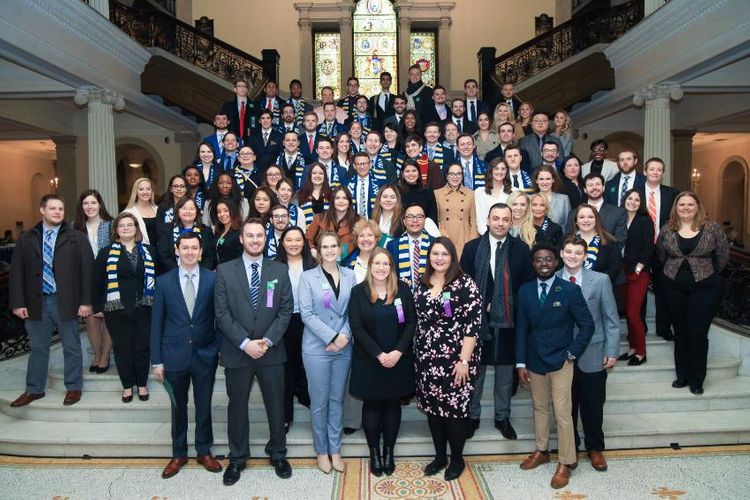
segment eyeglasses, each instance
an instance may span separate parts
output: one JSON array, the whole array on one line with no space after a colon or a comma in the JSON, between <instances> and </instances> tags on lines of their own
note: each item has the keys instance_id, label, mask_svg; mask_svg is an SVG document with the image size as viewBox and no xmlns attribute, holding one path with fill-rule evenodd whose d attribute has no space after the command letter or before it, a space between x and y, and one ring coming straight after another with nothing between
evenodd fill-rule
<instances>
[{"instance_id":1,"label":"eyeglasses","mask_svg":"<svg viewBox=\"0 0 750 500\"><path fill-rule=\"evenodd\" d=\"M131 223L127 223L125 224L118 224L118 229L131 229L135 227L135 224Z\"/></svg>"},{"instance_id":2,"label":"eyeglasses","mask_svg":"<svg viewBox=\"0 0 750 500\"><path fill-rule=\"evenodd\" d=\"M281 220L285 219L289 217L288 214L274 214L276 215L272 215L272 219L275 220Z\"/></svg>"},{"instance_id":3,"label":"eyeglasses","mask_svg":"<svg viewBox=\"0 0 750 500\"><path fill-rule=\"evenodd\" d=\"M186 185L182 184L178 185L172 185L171 189L172 188L174 190L182 189L186 189Z\"/></svg>"},{"instance_id":4,"label":"eyeglasses","mask_svg":"<svg viewBox=\"0 0 750 500\"><path fill-rule=\"evenodd\" d=\"M270 172L266 174L266 177L281 177L281 175L280 173Z\"/></svg>"},{"instance_id":5,"label":"eyeglasses","mask_svg":"<svg viewBox=\"0 0 750 500\"><path fill-rule=\"evenodd\" d=\"M243 152L238 154L240 155L238 156L255 156L255 153L251 152Z\"/></svg>"},{"instance_id":6,"label":"eyeglasses","mask_svg":"<svg viewBox=\"0 0 750 500\"><path fill-rule=\"evenodd\" d=\"M541 119L532 119L533 123L548 123L549 120L545 118Z\"/></svg>"},{"instance_id":7,"label":"eyeglasses","mask_svg":"<svg viewBox=\"0 0 750 500\"><path fill-rule=\"evenodd\" d=\"M546 148L541 150L543 151L541 152L546 153L556 153L559 151L556 149Z\"/></svg>"},{"instance_id":8,"label":"eyeglasses","mask_svg":"<svg viewBox=\"0 0 750 500\"><path fill-rule=\"evenodd\" d=\"M420 221L425 219L425 215L407 215L403 218L406 220L411 221Z\"/></svg>"},{"instance_id":9,"label":"eyeglasses","mask_svg":"<svg viewBox=\"0 0 750 500\"><path fill-rule=\"evenodd\" d=\"M602 147L597 147L590 150L593 152L606 152L607 150L606 148Z\"/></svg>"},{"instance_id":10,"label":"eyeglasses","mask_svg":"<svg viewBox=\"0 0 750 500\"><path fill-rule=\"evenodd\" d=\"M463 175L462 172L449 172L448 171L447 176L454 177L459 177Z\"/></svg>"}]
</instances>

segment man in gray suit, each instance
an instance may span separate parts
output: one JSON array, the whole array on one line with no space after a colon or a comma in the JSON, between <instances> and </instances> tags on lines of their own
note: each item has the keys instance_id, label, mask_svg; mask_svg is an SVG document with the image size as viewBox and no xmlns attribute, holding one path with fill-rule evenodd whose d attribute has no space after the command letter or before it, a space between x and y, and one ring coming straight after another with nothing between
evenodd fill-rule
<instances>
[{"instance_id":1,"label":"man in gray suit","mask_svg":"<svg viewBox=\"0 0 750 500\"><path fill-rule=\"evenodd\" d=\"M533 116L531 125L532 133L521 138L518 144L523 154L523 158L522 169L531 175L536 168L545 162L542 154L542 150L545 142L552 142L556 144L559 152L563 150L560 140L549 133L549 118L547 114L540 111L536 111Z\"/></svg>"},{"instance_id":2,"label":"man in gray suit","mask_svg":"<svg viewBox=\"0 0 750 500\"><path fill-rule=\"evenodd\" d=\"M583 239L571 235L564 242L561 252L564 268L557 272L559 278L580 285L590 312L595 322L595 331L584 353L576 361L574 369L572 389L572 407L576 448L581 444L577 426L579 408L583 427L585 448L593 466L597 471L607 471L607 463L602 453L605 445L602 427L603 417L603 407L606 397L607 370L616 364L619 351L619 320L615 300L609 278L605 274L586 269L582 265L586 257L587 244Z\"/></svg>"},{"instance_id":3,"label":"man in gray suit","mask_svg":"<svg viewBox=\"0 0 750 500\"><path fill-rule=\"evenodd\" d=\"M240 258L220 265L217 270L214 299L217 324L221 334L220 359L225 369L228 403L228 437L230 453L230 462L223 476L224 485L231 485L237 482L249 456L249 435L248 402L253 379L257 376L262 393L269 425L270 437L265 449L278 476L285 479L291 477L292 471L286 457L286 437L284 427L284 366L286 355L283 338L293 312L293 303L291 286L286 265L263 258L266 240L265 226L260 219L250 218L243 224L240 239L244 251Z\"/></svg>"}]
</instances>

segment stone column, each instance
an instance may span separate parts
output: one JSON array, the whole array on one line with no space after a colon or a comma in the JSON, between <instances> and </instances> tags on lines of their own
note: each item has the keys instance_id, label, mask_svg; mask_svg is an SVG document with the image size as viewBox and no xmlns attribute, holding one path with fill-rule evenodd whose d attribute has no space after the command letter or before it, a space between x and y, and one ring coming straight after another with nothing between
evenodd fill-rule
<instances>
[{"instance_id":1,"label":"stone column","mask_svg":"<svg viewBox=\"0 0 750 500\"><path fill-rule=\"evenodd\" d=\"M313 67L314 52L315 48L313 43L312 26L310 19L304 19L300 18L298 22L300 42L300 78L303 88L303 95L308 96L309 99L313 99L317 96L314 95L315 87Z\"/></svg>"},{"instance_id":2,"label":"stone column","mask_svg":"<svg viewBox=\"0 0 750 500\"><path fill-rule=\"evenodd\" d=\"M689 130L672 130L673 160L673 176L671 185L681 190L691 190L692 156L693 137L697 131L693 129Z\"/></svg>"},{"instance_id":3,"label":"stone column","mask_svg":"<svg viewBox=\"0 0 750 500\"><path fill-rule=\"evenodd\" d=\"M88 127L88 148L89 186L100 192L109 210L115 211L118 206L117 201L117 185L115 157L114 111L122 111L125 106L124 99L119 95L111 91L94 87L84 87L75 90L74 102L80 106L88 105L87 123Z\"/></svg>"},{"instance_id":4,"label":"stone column","mask_svg":"<svg viewBox=\"0 0 750 500\"><path fill-rule=\"evenodd\" d=\"M109 8L109 0L88 0L88 4L106 18L109 19L110 15Z\"/></svg>"},{"instance_id":5,"label":"stone column","mask_svg":"<svg viewBox=\"0 0 750 500\"><path fill-rule=\"evenodd\" d=\"M77 138L74 136L54 136L50 139L55 143L56 149L56 155L57 175L59 178L60 190L59 192L63 199L68 212L68 219L71 220L75 213L75 208L77 201L77 197L80 191L77 181L76 170L76 144Z\"/></svg>"},{"instance_id":6,"label":"stone column","mask_svg":"<svg viewBox=\"0 0 750 500\"><path fill-rule=\"evenodd\" d=\"M670 100L680 100L684 95L678 82L665 81L660 83L648 86L636 92L632 103L638 107L645 105L644 150L644 162L651 157L659 157L664 160L666 167L664 175L664 184L672 184L674 167L672 163L671 146L672 148L671 133Z\"/></svg>"},{"instance_id":7,"label":"stone column","mask_svg":"<svg viewBox=\"0 0 750 500\"><path fill-rule=\"evenodd\" d=\"M644 16L647 16L651 14L663 5L665 4L665 0L644 0Z\"/></svg>"},{"instance_id":8,"label":"stone column","mask_svg":"<svg viewBox=\"0 0 750 500\"><path fill-rule=\"evenodd\" d=\"M411 26L412 22L411 18L405 16L398 18L398 49L397 53L399 70L398 77L398 89L404 92L408 84L408 69L411 64L410 59L410 42ZM440 77L442 80L442 73Z\"/></svg>"},{"instance_id":9,"label":"stone column","mask_svg":"<svg viewBox=\"0 0 750 500\"><path fill-rule=\"evenodd\" d=\"M341 54L341 96L346 95L347 90L346 85L346 81L350 76L354 76L353 55L353 21L350 9L344 9L339 22L340 26Z\"/></svg>"},{"instance_id":10,"label":"stone column","mask_svg":"<svg viewBox=\"0 0 750 500\"><path fill-rule=\"evenodd\" d=\"M438 33L438 76L441 84L449 88L455 88L451 81L451 56L450 52L451 42L451 27L452 21L450 17L440 17Z\"/></svg>"}]
</instances>

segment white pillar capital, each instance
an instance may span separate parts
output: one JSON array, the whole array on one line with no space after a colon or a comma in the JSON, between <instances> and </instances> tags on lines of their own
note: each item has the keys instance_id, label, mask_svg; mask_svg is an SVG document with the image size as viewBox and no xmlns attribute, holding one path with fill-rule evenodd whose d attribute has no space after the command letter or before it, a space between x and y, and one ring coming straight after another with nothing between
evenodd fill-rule
<instances>
[{"instance_id":1,"label":"white pillar capital","mask_svg":"<svg viewBox=\"0 0 750 500\"><path fill-rule=\"evenodd\" d=\"M82 106L92 103L100 103L111 106L116 111L122 111L125 107L125 101L122 96L110 90L87 86L76 89L74 99L74 101L77 105Z\"/></svg>"},{"instance_id":2,"label":"white pillar capital","mask_svg":"<svg viewBox=\"0 0 750 500\"><path fill-rule=\"evenodd\" d=\"M659 99L677 101L681 100L683 96L683 92L679 83L670 81L665 81L655 84L653 84L638 90L633 97L633 103L636 107L640 107L652 101Z\"/></svg>"}]
</instances>

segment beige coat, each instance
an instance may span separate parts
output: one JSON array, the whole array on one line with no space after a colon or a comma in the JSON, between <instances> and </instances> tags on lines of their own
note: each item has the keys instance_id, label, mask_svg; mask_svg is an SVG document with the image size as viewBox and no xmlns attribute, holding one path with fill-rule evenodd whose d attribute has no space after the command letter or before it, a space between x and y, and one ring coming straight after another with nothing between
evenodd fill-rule
<instances>
[{"instance_id":1,"label":"beige coat","mask_svg":"<svg viewBox=\"0 0 750 500\"><path fill-rule=\"evenodd\" d=\"M455 245L460 259L465 243L479 236L476 225L476 209L473 191L462 185L456 192L447 185L434 191L438 209L438 225L441 233L450 238Z\"/></svg>"}]
</instances>

